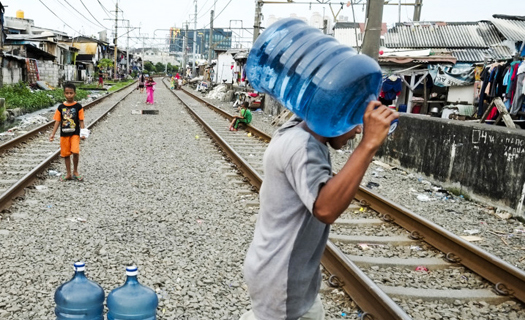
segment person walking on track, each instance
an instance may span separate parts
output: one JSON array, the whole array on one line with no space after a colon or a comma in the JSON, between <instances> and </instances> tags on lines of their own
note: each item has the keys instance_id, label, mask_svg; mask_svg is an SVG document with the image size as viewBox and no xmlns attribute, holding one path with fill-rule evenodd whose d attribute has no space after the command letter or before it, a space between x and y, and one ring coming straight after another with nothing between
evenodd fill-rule
<instances>
[{"instance_id":1,"label":"person walking on track","mask_svg":"<svg viewBox=\"0 0 525 320\"><path fill-rule=\"evenodd\" d=\"M60 137L61 157L65 159L66 174L61 176L60 181L72 180L83 181L83 177L79 174L78 169L80 145L80 139L85 139L80 137L80 129L84 129L84 110L82 106L74 100L76 93L76 88L74 84L67 82L64 87L64 93L66 101L59 105L53 118L55 121L54 127L49 138L50 141L54 141L55 133L60 125ZM73 155L73 172L71 172L71 165L70 156Z\"/></svg>"},{"instance_id":2,"label":"person walking on track","mask_svg":"<svg viewBox=\"0 0 525 320\"><path fill-rule=\"evenodd\" d=\"M143 73L141 73L138 80L138 86L141 94L142 92L143 94L145 83L145 77Z\"/></svg>"},{"instance_id":3,"label":"person walking on track","mask_svg":"<svg viewBox=\"0 0 525 320\"><path fill-rule=\"evenodd\" d=\"M318 293L321 285L320 261L327 242L330 226L349 206L374 155L387 136L391 122L398 117L397 112L387 108L377 101L372 101L366 107L362 126L357 126L343 135L329 138L318 135L303 121L295 116L282 126L274 135L264 155L264 180L260 192L260 208L255 228L253 240L248 250L244 264L244 274L252 304L252 310L242 315L241 320L287 320L306 319L319 320L324 319L324 310ZM348 141L363 131L363 138L338 174L333 177L328 145L337 150L346 145Z\"/></svg>"},{"instance_id":4,"label":"person walking on track","mask_svg":"<svg viewBox=\"0 0 525 320\"><path fill-rule=\"evenodd\" d=\"M154 104L154 98L155 84L156 84L153 79L153 77L149 77L145 84L147 93L147 98L146 103L149 104Z\"/></svg>"}]
</instances>

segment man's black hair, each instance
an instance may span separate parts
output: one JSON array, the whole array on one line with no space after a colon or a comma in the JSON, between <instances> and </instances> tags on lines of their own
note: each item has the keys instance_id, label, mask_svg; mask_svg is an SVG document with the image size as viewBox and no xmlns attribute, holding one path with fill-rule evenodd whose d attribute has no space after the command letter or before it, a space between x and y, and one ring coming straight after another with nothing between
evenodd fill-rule
<instances>
[{"instance_id":1,"label":"man's black hair","mask_svg":"<svg viewBox=\"0 0 525 320\"><path fill-rule=\"evenodd\" d=\"M248 108L249 106L249 102L245 101L244 101L242 106L245 108Z\"/></svg>"},{"instance_id":2,"label":"man's black hair","mask_svg":"<svg viewBox=\"0 0 525 320\"><path fill-rule=\"evenodd\" d=\"M64 85L64 91L67 88L73 89L74 92L76 92L76 86L72 83L70 82L66 82Z\"/></svg>"}]
</instances>

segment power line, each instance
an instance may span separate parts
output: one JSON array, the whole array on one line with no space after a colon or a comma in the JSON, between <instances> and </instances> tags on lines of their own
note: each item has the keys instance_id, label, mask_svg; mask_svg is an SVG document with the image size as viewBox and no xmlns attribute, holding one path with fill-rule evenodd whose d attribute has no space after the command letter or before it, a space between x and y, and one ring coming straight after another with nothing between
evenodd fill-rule
<instances>
[{"instance_id":1,"label":"power line","mask_svg":"<svg viewBox=\"0 0 525 320\"><path fill-rule=\"evenodd\" d=\"M105 8L103 4L99 1L101 0L97 0L97 1L102 8L105 12L108 17L111 18L111 14L109 10Z\"/></svg>"},{"instance_id":2,"label":"power line","mask_svg":"<svg viewBox=\"0 0 525 320\"><path fill-rule=\"evenodd\" d=\"M108 28L107 28L98 21L86 6L83 1L84 0L80 0L80 1L84 7L97 23L105 29L108 30Z\"/></svg>"},{"instance_id":3,"label":"power line","mask_svg":"<svg viewBox=\"0 0 525 320\"><path fill-rule=\"evenodd\" d=\"M100 27L98 26L89 19L87 18L72 5L66 0L62 0L67 4L73 9L82 17L87 21L89 22L93 25L97 27ZM103 27L105 28L106 27L102 26Z\"/></svg>"},{"instance_id":4,"label":"power line","mask_svg":"<svg viewBox=\"0 0 525 320\"><path fill-rule=\"evenodd\" d=\"M232 1L233 0L230 0L222 10L214 17L213 22L217 19L220 15L229 5ZM211 24L209 22L208 24L203 27L205 28Z\"/></svg>"},{"instance_id":5,"label":"power line","mask_svg":"<svg viewBox=\"0 0 525 320\"><path fill-rule=\"evenodd\" d=\"M41 0L39 0L42 5L43 5L54 15L67 26L72 30L78 33L78 34L82 34L76 30L69 25L63 20L53 11Z\"/></svg>"}]
</instances>

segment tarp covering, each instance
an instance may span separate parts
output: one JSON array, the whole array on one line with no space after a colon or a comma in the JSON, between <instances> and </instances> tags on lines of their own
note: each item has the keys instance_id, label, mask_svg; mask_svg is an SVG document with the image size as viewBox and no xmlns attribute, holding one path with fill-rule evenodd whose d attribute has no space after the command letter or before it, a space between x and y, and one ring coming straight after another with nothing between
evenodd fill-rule
<instances>
[{"instance_id":1,"label":"tarp covering","mask_svg":"<svg viewBox=\"0 0 525 320\"><path fill-rule=\"evenodd\" d=\"M459 86L463 86L472 85L474 82L475 69L472 64L464 63L459 63L453 66L438 64L432 65L428 65L428 69L431 76L435 85L441 87Z\"/></svg>"}]
</instances>

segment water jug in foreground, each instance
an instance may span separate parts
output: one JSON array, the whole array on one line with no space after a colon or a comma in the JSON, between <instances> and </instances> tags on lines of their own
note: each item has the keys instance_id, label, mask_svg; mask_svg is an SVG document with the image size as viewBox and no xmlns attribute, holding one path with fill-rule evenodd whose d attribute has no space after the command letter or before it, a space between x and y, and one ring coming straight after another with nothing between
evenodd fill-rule
<instances>
[{"instance_id":1,"label":"water jug in foreground","mask_svg":"<svg viewBox=\"0 0 525 320\"><path fill-rule=\"evenodd\" d=\"M111 291L107 298L108 316L108 320L156 320L156 310L158 303L158 299L156 293L151 289L140 284L137 279L138 269L136 266L131 266L126 268L127 279L124 285Z\"/></svg>"},{"instance_id":2,"label":"water jug in foreground","mask_svg":"<svg viewBox=\"0 0 525 320\"><path fill-rule=\"evenodd\" d=\"M55 314L58 320L104 320L103 313L104 291L98 284L86 278L84 273L85 269L85 262L77 262L74 264L75 274L71 280L61 285L55 292L54 298L56 303Z\"/></svg>"},{"instance_id":3,"label":"water jug in foreground","mask_svg":"<svg viewBox=\"0 0 525 320\"><path fill-rule=\"evenodd\" d=\"M344 134L356 126L362 124L364 112L368 103L376 99L380 89L382 74L378 63L368 56L360 55L350 47L339 44L337 40L297 19L287 18L273 24L263 32L253 45L247 60L247 77L254 89L271 95L287 108L302 118L315 133L325 137L334 137Z\"/></svg>"}]
</instances>

